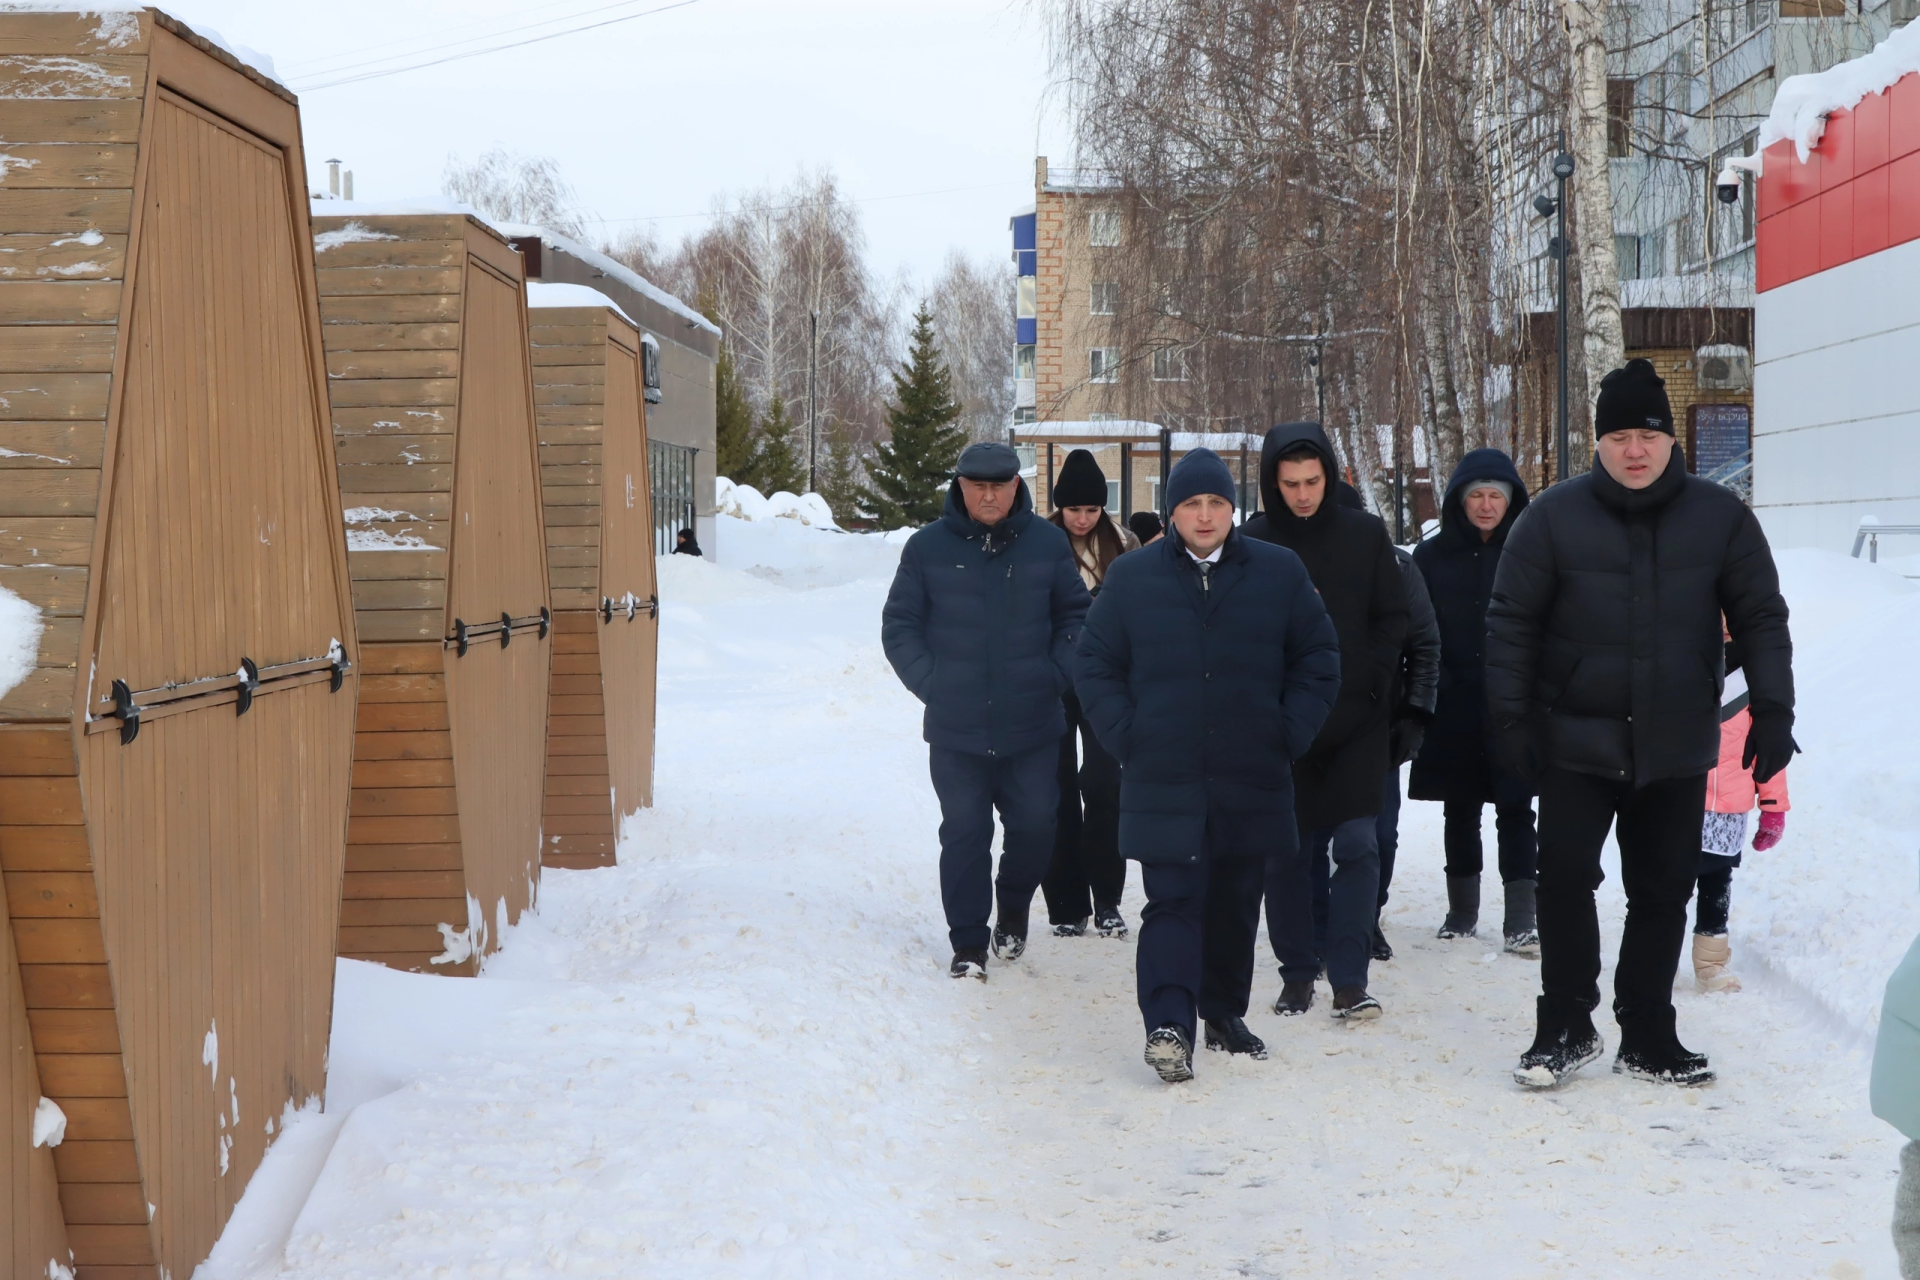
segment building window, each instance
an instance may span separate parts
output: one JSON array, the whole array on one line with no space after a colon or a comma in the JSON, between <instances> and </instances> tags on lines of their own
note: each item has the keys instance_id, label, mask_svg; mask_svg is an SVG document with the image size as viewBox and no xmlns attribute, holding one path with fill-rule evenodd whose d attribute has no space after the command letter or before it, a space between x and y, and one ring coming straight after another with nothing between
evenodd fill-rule
<instances>
[{"instance_id":1,"label":"building window","mask_svg":"<svg viewBox=\"0 0 1920 1280\"><path fill-rule=\"evenodd\" d=\"M1093 247L1116 247L1120 244L1121 224L1120 213L1116 210L1096 210L1089 213L1089 244Z\"/></svg>"},{"instance_id":2,"label":"building window","mask_svg":"<svg viewBox=\"0 0 1920 1280\"><path fill-rule=\"evenodd\" d=\"M1186 247L1188 240L1188 219L1180 215L1171 215L1162 226L1161 246L1165 248L1181 249Z\"/></svg>"},{"instance_id":3,"label":"building window","mask_svg":"<svg viewBox=\"0 0 1920 1280\"><path fill-rule=\"evenodd\" d=\"M1153 351L1152 368L1152 377L1154 381L1171 382L1183 382L1188 380L1188 366L1186 350L1177 348L1160 348Z\"/></svg>"},{"instance_id":4,"label":"building window","mask_svg":"<svg viewBox=\"0 0 1920 1280\"><path fill-rule=\"evenodd\" d=\"M698 449L657 441L649 441L650 489L653 509L656 554L665 555L673 552L677 532L683 528L694 528L696 513L694 497L695 465Z\"/></svg>"},{"instance_id":5,"label":"building window","mask_svg":"<svg viewBox=\"0 0 1920 1280\"><path fill-rule=\"evenodd\" d=\"M1621 280L1640 279L1640 237L1628 235L1615 235L1616 270L1617 278Z\"/></svg>"},{"instance_id":6,"label":"building window","mask_svg":"<svg viewBox=\"0 0 1920 1280\"><path fill-rule=\"evenodd\" d=\"M1031 319L1037 316L1037 278L1032 276L1022 276L1017 278L1016 296L1016 319Z\"/></svg>"},{"instance_id":7,"label":"building window","mask_svg":"<svg viewBox=\"0 0 1920 1280\"><path fill-rule=\"evenodd\" d=\"M1089 381L1096 383L1114 383L1118 381L1119 353L1117 348L1096 347L1089 350Z\"/></svg>"},{"instance_id":8,"label":"building window","mask_svg":"<svg viewBox=\"0 0 1920 1280\"><path fill-rule=\"evenodd\" d=\"M1631 79L1622 78L1607 80L1607 136L1609 157L1622 158L1632 154L1631 134L1634 110L1635 82Z\"/></svg>"},{"instance_id":9,"label":"building window","mask_svg":"<svg viewBox=\"0 0 1920 1280\"><path fill-rule=\"evenodd\" d=\"M1090 293L1090 315L1116 315L1119 285L1115 281L1096 281L1091 284Z\"/></svg>"},{"instance_id":10,"label":"building window","mask_svg":"<svg viewBox=\"0 0 1920 1280\"><path fill-rule=\"evenodd\" d=\"M1107 497L1106 507L1109 511L1118 512L1121 506L1120 483L1116 478L1106 481Z\"/></svg>"},{"instance_id":11,"label":"building window","mask_svg":"<svg viewBox=\"0 0 1920 1280\"><path fill-rule=\"evenodd\" d=\"M1036 376L1035 346L1031 344L1016 345L1016 363L1015 378L1020 379L1032 379Z\"/></svg>"}]
</instances>

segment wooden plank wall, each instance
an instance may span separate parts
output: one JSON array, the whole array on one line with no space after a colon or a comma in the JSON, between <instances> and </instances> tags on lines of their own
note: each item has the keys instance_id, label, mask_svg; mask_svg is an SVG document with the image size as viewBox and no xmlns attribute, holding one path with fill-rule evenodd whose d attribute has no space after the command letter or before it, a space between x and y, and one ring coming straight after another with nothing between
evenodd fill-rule
<instances>
[{"instance_id":1,"label":"wooden plank wall","mask_svg":"<svg viewBox=\"0 0 1920 1280\"><path fill-rule=\"evenodd\" d=\"M0 1227L0 1266L8 1276L49 1276L52 1261L68 1267L72 1260L66 1236L51 1147L33 1144L34 1117L42 1096L26 1006L11 932L0 930L0 1022L7 1038L0 1054L0 1104L8 1110L0 1120Z\"/></svg>"},{"instance_id":2,"label":"wooden plank wall","mask_svg":"<svg viewBox=\"0 0 1920 1280\"><path fill-rule=\"evenodd\" d=\"M651 547L650 492L636 329L619 313L604 307L544 307L535 311L532 335L549 568L558 633L550 693L543 860L547 866L587 867L613 864L621 819L651 801L654 658L657 623L651 608L630 611L618 603L611 621L602 612L603 601L649 603L656 594Z\"/></svg>"},{"instance_id":3,"label":"wooden plank wall","mask_svg":"<svg viewBox=\"0 0 1920 1280\"><path fill-rule=\"evenodd\" d=\"M516 920L535 892L545 737L540 704L553 641L523 630L502 650L496 637L475 641L464 658L443 645L457 617L475 624L537 614L546 597L520 258L499 236L462 215L315 219L335 434L358 631L366 646L340 940L340 954L420 971L468 976L498 942L501 920Z\"/></svg>"},{"instance_id":4,"label":"wooden plank wall","mask_svg":"<svg viewBox=\"0 0 1920 1280\"><path fill-rule=\"evenodd\" d=\"M67 1112L67 1137L52 1154L67 1242L81 1280L190 1274L218 1236L285 1112L323 1088L356 681L269 686L242 717L231 699L144 722L135 742L121 744L104 693L115 677L137 690L230 675L244 655L264 666L326 656L334 640L353 650L346 560L338 526L297 107L290 96L161 14L0 13L0 138L31 162L0 174L0 445L9 450L0 482L0 576L47 620L36 674L0 704L0 853L22 1007L41 1089Z\"/></svg>"}]
</instances>

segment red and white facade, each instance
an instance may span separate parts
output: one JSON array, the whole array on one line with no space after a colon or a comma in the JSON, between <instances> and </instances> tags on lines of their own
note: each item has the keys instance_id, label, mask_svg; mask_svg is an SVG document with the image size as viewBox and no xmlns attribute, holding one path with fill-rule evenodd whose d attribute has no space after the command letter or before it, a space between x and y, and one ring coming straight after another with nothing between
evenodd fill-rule
<instances>
[{"instance_id":1,"label":"red and white facade","mask_svg":"<svg viewBox=\"0 0 1920 1280\"><path fill-rule=\"evenodd\" d=\"M1802 160L1791 137L1767 145L1757 192L1753 505L1775 546L1848 550L1861 517L1872 515L1884 523L1920 524L1920 73L1909 73L1885 90L1829 113L1818 145Z\"/></svg>"}]
</instances>

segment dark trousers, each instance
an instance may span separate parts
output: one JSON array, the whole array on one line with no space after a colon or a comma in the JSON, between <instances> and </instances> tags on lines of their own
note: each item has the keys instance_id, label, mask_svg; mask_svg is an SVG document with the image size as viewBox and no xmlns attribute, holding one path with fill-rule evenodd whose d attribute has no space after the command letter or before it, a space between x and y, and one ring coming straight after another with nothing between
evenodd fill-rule
<instances>
[{"instance_id":1,"label":"dark trousers","mask_svg":"<svg viewBox=\"0 0 1920 1280\"><path fill-rule=\"evenodd\" d=\"M1379 871L1376 917L1386 904L1397 853L1399 816L1401 807L1400 774L1397 768L1388 773L1384 790L1382 808L1376 819ZM1326 953L1326 935L1330 904L1331 861L1329 853L1331 833L1319 833L1314 837L1311 859L1315 955L1324 960Z\"/></svg>"},{"instance_id":2,"label":"dark trousers","mask_svg":"<svg viewBox=\"0 0 1920 1280\"><path fill-rule=\"evenodd\" d=\"M1026 911L1047 865L1053 842L1056 813L1056 746L1048 744L1011 756L975 755L938 747L930 747L930 775L942 809L940 871L942 897L953 950L987 949L991 941L990 918L996 892L1001 906ZM1004 834L1002 856L996 881L992 858L993 812L998 809Z\"/></svg>"},{"instance_id":3,"label":"dark trousers","mask_svg":"<svg viewBox=\"0 0 1920 1280\"><path fill-rule=\"evenodd\" d=\"M1537 879L1538 848L1531 804L1495 806L1498 866L1503 883ZM1445 872L1450 877L1478 877L1483 872L1484 858L1481 832L1483 805L1479 800L1449 800L1443 806L1443 841L1446 859Z\"/></svg>"},{"instance_id":4,"label":"dark trousers","mask_svg":"<svg viewBox=\"0 0 1920 1280\"><path fill-rule=\"evenodd\" d=\"M1322 843L1330 846L1333 868L1330 876L1328 918L1325 947L1329 981L1336 991L1347 986L1366 986L1373 927L1378 915L1379 858L1375 815L1345 821L1326 832L1301 832L1296 848L1270 855L1265 872L1265 897L1269 937L1284 981L1312 981L1320 967L1314 946L1311 851Z\"/></svg>"},{"instance_id":5,"label":"dark trousers","mask_svg":"<svg viewBox=\"0 0 1920 1280\"><path fill-rule=\"evenodd\" d=\"M1147 900L1141 916L1136 953L1138 1003L1147 1032L1168 1024L1182 1026L1192 1039L1199 1019L1214 1020L1244 1016L1248 1008L1260 907L1264 860L1258 856L1214 857L1210 854L1195 864L1142 864L1142 882Z\"/></svg>"},{"instance_id":6,"label":"dark trousers","mask_svg":"<svg viewBox=\"0 0 1920 1280\"><path fill-rule=\"evenodd\" d=\"M1728 932L1732 867L1723 865L1712 869L1703 869L1698 876L1694 933L1722 936Z\"/></svg>"},{"instance_id":7,"label":"dark trousers","mask_svg":"<svg viewBox=\"0 0 1920 1280\"><path fill-rule=\"evenodd\" d=\"M1050 923L1067 924L1087 920L1095 906L1117 906L1124 892L1127 866L1118 849L1120 765L1100 744L1072 694L1063 699L1069 727L1060 744L1058 767L1059 805L1051 863L1042 884Z\"/></svg>"},{"instance_id":8,"label":"dark trousers","mask_svg":"<svg viewBox=\"0 0 1920 1280\"><path fill-rule=\"evenodd\" d=\"M1654 782L1643 787L1554 768L1541 778L1537 899L1543 993L1551 1005L1590 1012L1598 1006L1602 952L1594 892L1603 881L1601 851L1610 827L1617 836L1628 911L1615 976L1614 1012L1625 1033L1637 1023L1672 1026L1671 990L1686 935L1686 910L1699 867L1701 814L1704 808L1705 775Z\"/></svg>"}]
</instances>

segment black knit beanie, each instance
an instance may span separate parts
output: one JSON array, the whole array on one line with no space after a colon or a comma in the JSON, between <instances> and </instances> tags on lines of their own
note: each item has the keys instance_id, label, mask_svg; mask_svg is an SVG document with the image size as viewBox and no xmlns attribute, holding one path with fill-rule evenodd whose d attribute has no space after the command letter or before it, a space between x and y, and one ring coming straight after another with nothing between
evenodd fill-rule
<instances>
[{"instance_id":1,"label":"black knit beanie","mask_svg":"<svg viewBox=\"0 0 1920 1280\"><path fill-rule=\"evenodd\" d=\"M1129 529L1143 545L1162 535L1165 530L1164 525L1159 516L1152 511L1140 510L1133 513L1126 522Z\"/></svg>"},{"instance_id":2,"label":"black knit beanie","mask_svg":"<svg viewBox=\"0 0 1920 1280\"><path fill-rule=\"evenodd\" d=\"M1234 501L1237 489L1232 473L1223 460L1211 449L1200 447L1189 452L1171 469L1166 486L1165 504L1169 512L1194 496L1208 494L1219 496L1230 502Z\"/></svg>"},{"instance_id":3,"label":"black knit beanie","mask_svg":"<svg viewBox=\"0 0 1920 1280\"><path fill-rule=\"evenodd\" d=\"M1595 410L1595 435L1630 429L1650 429L1660 431L1671 436L1675 434L1672 411L1663 381L1650 361L1644 358L1633 358L1622 367L1609 372L1602 380Z\"/></svg>"},{"instance_id":4,"label":"black knit beanie","mask_svg":"<svg viewBox=\"0 0 1920 1280\"><path fill-rule=\"evenodd\" d=\"M1054 483L1051 498L1052 505L1056 508L1075 506L1106 506L1108 495L1107 479L1089 449L1073 449L1067 456Z\"/></svg>"}]
</instances>

